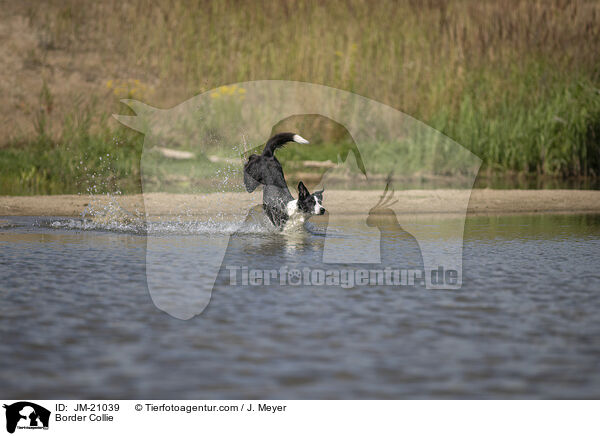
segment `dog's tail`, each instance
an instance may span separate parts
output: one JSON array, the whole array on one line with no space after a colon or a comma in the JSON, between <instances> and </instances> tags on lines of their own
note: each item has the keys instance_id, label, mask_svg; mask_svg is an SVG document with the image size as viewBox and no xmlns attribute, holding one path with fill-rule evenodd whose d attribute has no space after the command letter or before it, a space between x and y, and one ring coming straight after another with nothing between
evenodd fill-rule
<instances>
[{"instance_id":1,"label":"dog's tail","mask_svg":"<svg viewBox=\"0 0 600 436\"><path fill-rule=\"evenodd\" d=\"M304 144L308 144L309 142L298 134L286 132L287 133L280 133L273 136L268 140L263 151L262 155L266 157L270 157L274 155L275 150L282 147L288 142L294 142Z\"/></svg>"}]
</instances>

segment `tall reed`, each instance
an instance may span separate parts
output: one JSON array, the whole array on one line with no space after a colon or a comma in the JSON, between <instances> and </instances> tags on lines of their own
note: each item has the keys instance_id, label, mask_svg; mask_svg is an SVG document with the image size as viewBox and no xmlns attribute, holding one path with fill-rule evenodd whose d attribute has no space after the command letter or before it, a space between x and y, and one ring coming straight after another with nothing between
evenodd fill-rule
<instances>
[{"instance_id":1,"label":"tall reed","mask_svg":"<svg viewBox=\"0 0 600 436\"><path fill-rule=\"evenodd\" d=\"M259 3L236 0L209 1L205 0L106 0L101 2L73 0L50 0L42 14L31 10L30 21L43 29L47 46L69 52L90 51L101 55L107 80L137 78L152 84L156 92L145 101L162 108L223 84L260 79L284 79L318 83L354 92L393 106L434 127L481 156L489 172L509 171L562 176L594 176L600 175L600 2L583 0L508 0L486 1L454 0L397 1L347 0L340 2L320 2L316 0L289 0Z\"/></svg>"}]
</instances>

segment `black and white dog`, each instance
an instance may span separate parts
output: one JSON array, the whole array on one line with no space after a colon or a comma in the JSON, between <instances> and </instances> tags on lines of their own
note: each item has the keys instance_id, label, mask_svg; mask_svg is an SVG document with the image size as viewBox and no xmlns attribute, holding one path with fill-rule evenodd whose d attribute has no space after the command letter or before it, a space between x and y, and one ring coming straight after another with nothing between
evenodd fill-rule
<instances>
[{"instance_id":1,"label":"black and white dog","mask_svg":"<svg viewBox=\"0 0 600 436\"><path fill-rule=\"evenodd\" d=\"M270 138L267 142L261 155L252 154L244 166L244 184L248 192L253 192L260 184L264 185L263 194L263 209L273 225L279 229L283 230L302 225L306 219L313 215L323 215L326 211L322 206L322 200L323 190L310 194L301 180L298 185L298 200L294 199L287 186L281 165L274 154L275 150L282 147L288 142L294 142L308 145L308 141L297 134L291 133L279 133Z\"/></svg>"}]
</instances>

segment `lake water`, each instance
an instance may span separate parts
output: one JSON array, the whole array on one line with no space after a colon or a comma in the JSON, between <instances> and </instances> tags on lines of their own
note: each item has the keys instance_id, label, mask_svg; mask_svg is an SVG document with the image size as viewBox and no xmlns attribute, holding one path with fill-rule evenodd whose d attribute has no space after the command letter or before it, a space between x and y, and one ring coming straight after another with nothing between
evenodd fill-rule
<instances>
[{"instance_id":1,"label":"lake water","mask_svg":"<svg viewBox=\"0 0 600 436\"><path fill-rule=\"evenodd\" d=\"M421 398L599 398L600 394L600 216L589 215L534 215L468 218L465 228L462 290L434 291L418 286L357 286L348 289L334 286L231 286L227 270L220 273L209 305L201 315L183 322L157 309L150 297L145 275L147 236L131 227L83 229L78 220L22 217L4 218L0 221L0 396L7 398L175 398L193 399L254 398L308 399ZM271 233L241 235L229 248L224 263L275 268L284 260L300 267L318 263L324 240L323 232L315 231L294 239ZM409 266L420 266L418 247L410 237L396 235L382 242L382 258L392 259L401 254Z\"/></svg>"}]
</instances>

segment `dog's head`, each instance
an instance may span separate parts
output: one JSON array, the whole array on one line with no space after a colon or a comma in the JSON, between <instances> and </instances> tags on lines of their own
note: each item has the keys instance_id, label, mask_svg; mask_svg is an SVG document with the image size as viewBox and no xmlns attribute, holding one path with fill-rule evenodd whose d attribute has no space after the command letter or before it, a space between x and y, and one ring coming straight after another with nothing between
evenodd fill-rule
<instances>
[{"instance_id":1,"label":"dog's head","mask_svg":"<svg viewBox=\"0 0 600 436\"><path fill-rule=\"evenodd\" d=\"M322 207L323 195L323 190L314 192L315 193L311 194L301 180L298 185L298 200L297 205L299 210L304 213L312 215L322 215L325 213L325 209Z\"/></svg>"}]
</instances>

